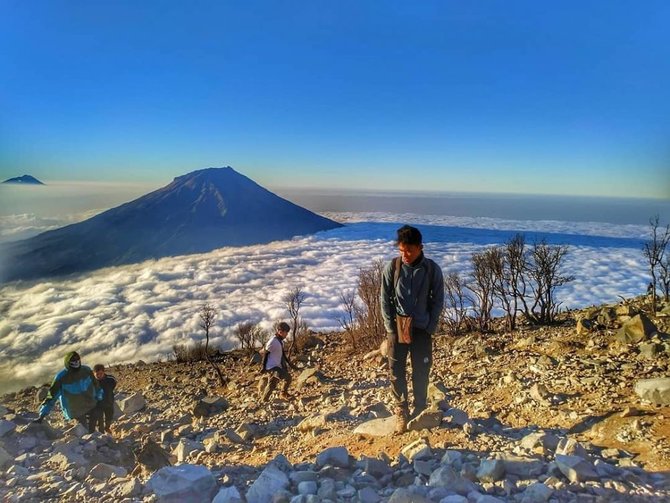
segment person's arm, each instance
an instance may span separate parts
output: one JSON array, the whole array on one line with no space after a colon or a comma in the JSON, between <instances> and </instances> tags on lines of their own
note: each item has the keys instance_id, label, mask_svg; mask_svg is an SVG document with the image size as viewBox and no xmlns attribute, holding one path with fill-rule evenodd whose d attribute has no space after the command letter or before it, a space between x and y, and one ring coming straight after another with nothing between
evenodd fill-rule
<instances>
[{"instance_id":1,"label":"person's arm","mask_svg":"<svg viewBox=\"0 0 670 503\"><path fill-rule=\"evenodd\" d=\"M61 391L61 375L59 372L54 378L48 392L47 396L40 406L38 412L39 416L37 420L39 422L50 413L56 401L60 395Z\"/></svg>"},{"instance_id":2,"label":"person's arm","mask_svg":"<svg viewBox=\"0 0 670 503\"><path fill-rule=\"evenodd\" d=\"M117 381L115 377L110 375L106 377L108 377L110 384L110 392L112 392L115 390L117 383Z\"/></svg>"},{"instance_id":3,"label":"person's arm","mask_svg":"<svg viewBox=\"0 0 670 503\"><path fill-rule=\"evenodd\" d=\"M393 268L396 261L392 260L384 266L382 273L381 289L380 294L381 313L383 318L385 329L387 333L396 333L395 320L395 309L394 300L395 296L393 280Z\"/></svg>"},{"instance_id":4,"label":"person's arm","mask_svg":"<svg viewBox=\"0 0 670 503\"><path fill-rule=\"evenodd\" d=\"M433 334L437 329L444 305L444 282L442 270L436 263L433 263L433 276L431 279L430 304L430 319L427 329L428 333Z\"/></svg>"}]
</instances>

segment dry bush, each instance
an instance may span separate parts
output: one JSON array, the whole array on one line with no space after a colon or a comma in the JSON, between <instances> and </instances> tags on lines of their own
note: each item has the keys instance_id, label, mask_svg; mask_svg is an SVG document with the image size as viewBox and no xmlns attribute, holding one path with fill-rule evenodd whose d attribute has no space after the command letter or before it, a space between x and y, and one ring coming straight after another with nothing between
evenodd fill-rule
<instances>
[{"instance_id":1,"label":"dry bush","mask_svg":"<svg viewBox=\"0 0 670 503\"><path fill-rule=\"evenodd\" d=\"M268 334L256 323L250 322L246 322L238 325L236 328L234 333L240 344L240 348L249 355L252 355L258 347L263 347L268 339Z\"/></svg>"},{"instance_id":2,"label":"dry bush","mask_svg":"<svg viewBox=\"0 0 670 503\"><path fill-rule=\"evenodd\" d=\"M300 316L300 310L306 298L306 293L298 286L293 288L283 296L282 300L285 304L286 308L291 320L291 342L287 353L287 357L290 358L295 348L299 343L300 333L299 329L304 323Z\"/></svg>"},{"instance_id":3,"label":"dry bush","mask_svg":"<svg viewBox=\"0 0 670 503\"><path fill-rule=\"evenodd\" d=\"M445 302L445 308L443 311L443 321L446 326L447 332L453 335L469 330L471 324L468 316L468 312L473 303L473 299L467 285L466 279L456 272L451 272L445 276L444 280Z\"/></svg>"},{"instance_id":4,"label":"dry bush","mask_svg":"<svg viewBox=\"0 0 670 503\"><path fill-rule=\"evenodd\" d=\"M205 343L202 341L198 341L191 344L177 344L173 345L173 356L176 361L180 363L189 362L195 362L207 360L206 354Z\"/></svg>"},{"instance_id":5,"label":"dry bush","mask_svg":"<svg viewBox=\"0 0 670 503\"><path fill-rule=\"evenodd\" d=\"M659 216L657 215L650 219L650 239L644 243L643 254L647 261L651 278L652 313L655 313L657 309L657 303L656 287L659 281L666 301L669 299L670 281L670 259L666 256L664 261L668 244L670 241L670 225L666 225L664 229L660 229Z\"/></svg>"}]
</instances>

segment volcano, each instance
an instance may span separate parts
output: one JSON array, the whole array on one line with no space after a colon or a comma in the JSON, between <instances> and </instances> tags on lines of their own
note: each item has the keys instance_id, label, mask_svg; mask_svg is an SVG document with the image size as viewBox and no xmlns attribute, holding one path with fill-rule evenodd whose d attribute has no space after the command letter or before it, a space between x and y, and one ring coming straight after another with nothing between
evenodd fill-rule
<instances>
[{"instance_id":1,"label":"volcano","mask_svg":"<svg viewBox=\"0 0 670 503\"><path fill-rule=\"evenodd\" d=\"M5 281L62 275L92 270L102 267L140 262L146 259L205 252L221 247L260 244L335 228L342 225L294 204L272 193L230 167L199 170L176 178L169 185L81 222L43 233L29 239L5 244L0 252L3 259L0 268L0 280Z\"/></svg>"}]
</instances>

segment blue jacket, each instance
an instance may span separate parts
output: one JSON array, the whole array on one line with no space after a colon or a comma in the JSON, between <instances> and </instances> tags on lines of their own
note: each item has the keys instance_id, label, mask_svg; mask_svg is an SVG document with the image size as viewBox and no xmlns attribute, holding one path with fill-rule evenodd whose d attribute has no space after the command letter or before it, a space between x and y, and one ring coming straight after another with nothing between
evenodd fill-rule
<instances>
[{"instance_id":1,"label":"blue jacket","mask_svg":"<svg viewBox=\"0 0 670 503\"><path fill-rule=\"evenodd\" d=\"M102 398L102 392L92 371L89 367L83 365L77 369L65 368L56 375L51 385L47 397L41 405L39 411L41 417L47 416L55 404L56 400L59 400L64 417L68 420L79 418L91 411Z\"/></svg>"}]
</instances>

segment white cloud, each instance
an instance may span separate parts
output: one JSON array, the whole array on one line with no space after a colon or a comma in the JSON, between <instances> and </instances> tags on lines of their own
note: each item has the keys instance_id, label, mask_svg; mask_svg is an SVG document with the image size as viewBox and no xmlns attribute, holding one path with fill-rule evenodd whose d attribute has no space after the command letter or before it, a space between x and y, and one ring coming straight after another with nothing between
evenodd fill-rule
<instances>
[{"instance_id":1,"label":"white cloud","mask_svg":"<svg viewBox=\"0 0 670 503\"><path fill-rule=\"evenodd\" d=\"M0 288L0 354L4 363L0 367L0 381L13 388L47 381L60 368L64 352L75 349L81 352L86 364L155 360L171 353L173 345L203 338L198 322L198 312L203 303L210 303L218 314L211 342L229 349L234 343L232 332L237 323L254 320L269 329L277 318L287 318L282 298L293 286L301 286L307 294L302 313L310 327L317 330L338 330L341 312L338 297L341 290L354 288L359 269L368 266L376 258L389 258L394 255L393 239L398 222L421 223L426 239L426 254L437 261L447 272L468 270L470 255L492 243L504 241L511 230L542 231L544 223L480 220L467 227L463 219L377 215L378 222L361 222L312 236L264 245L221 249L205 254L165 258L128 266L108 268L70 279L15 283ZM577 279L559 293L566 308L619 300L617 295L630 296L643 293L647 278L638 240L642 229L617 226L555 222L548 225L551 240L572 243L565 267Z\"/></svg>"}]
</instances>

